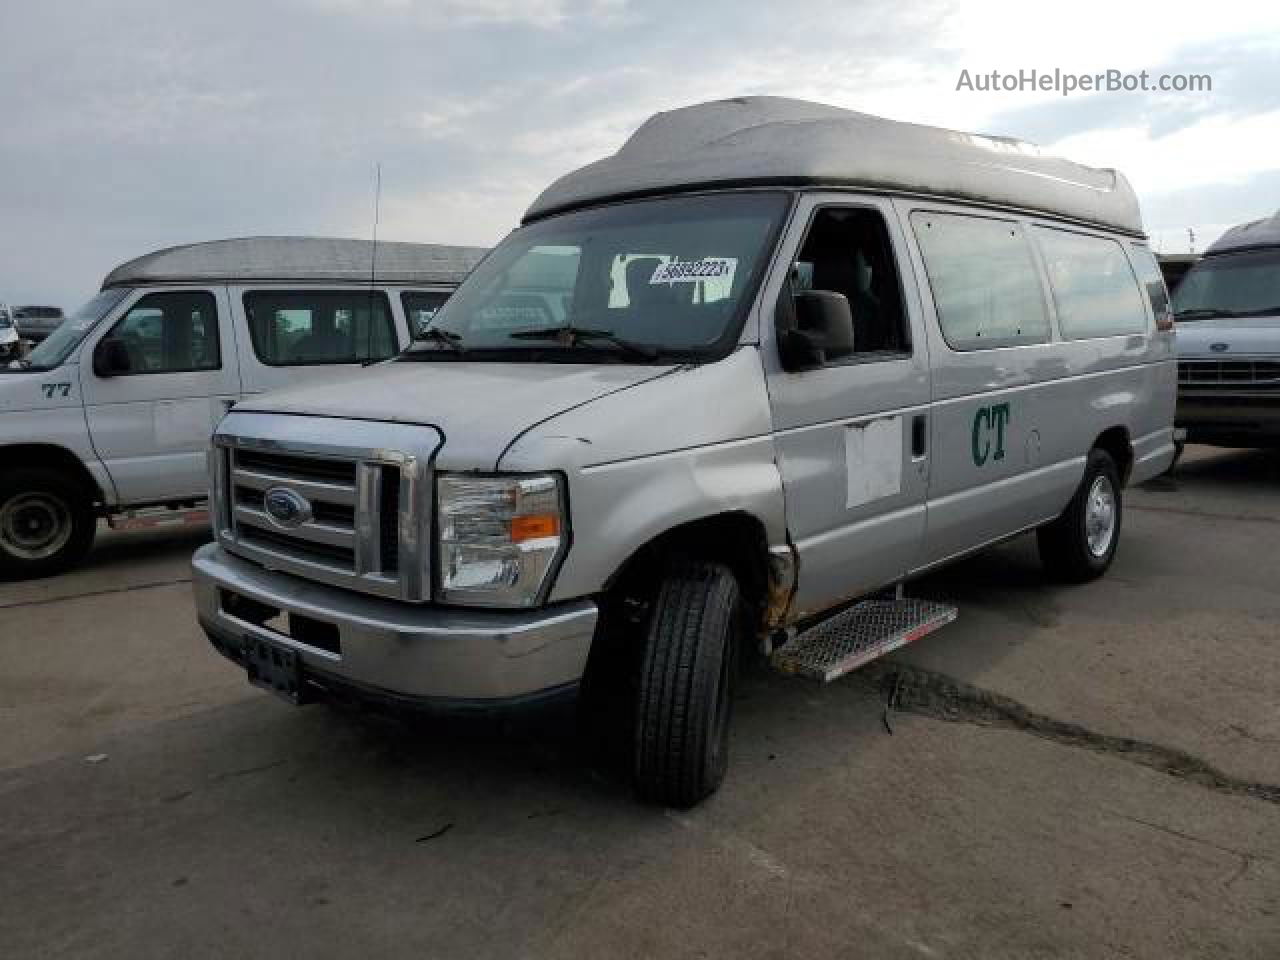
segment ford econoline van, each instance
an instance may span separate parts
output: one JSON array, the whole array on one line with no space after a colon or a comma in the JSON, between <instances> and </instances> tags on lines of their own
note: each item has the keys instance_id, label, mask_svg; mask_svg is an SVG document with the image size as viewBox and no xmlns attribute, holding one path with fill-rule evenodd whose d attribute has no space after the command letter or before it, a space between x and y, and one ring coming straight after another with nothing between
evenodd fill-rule
<instances>
[{"instance_id":1,"label":"ford econoline van","mask_svg":"<svg viewBox=\"0 0 1280 960\"><path fill-rule=\"evenodd\" d=\"M635 782L644 799L689 806L719 787L726 770L736 671L743 652L760 649L785 670L830 679L951 619L949 607L883 592L950 561L1031 530L1054 577L1081 582L1104 574L1120 546L1124 486L1156 476L1172 463L1175 368L1165 286L1146 242L1135 196L1122 175L1043 155L1028 144L894 122L819 104L747 97L657 114L615 153L555 181L433 319L430 340L347 379L245 400L218 425L211 455L216 539L193 559L197 615L213 644L260 685L295 703L329 696L439 710L508 710L570 698L626 705Z\"/></svg>"},{"instance_id":2,"label":"ford econoline van","mask_svg":"<svg viewBox=\"0 0 1280 960\"><path fill-rule=\"evenodd\" d=\"M179 513L207 498L206 453L212 428L230 407L245 397L290 384L327 382L340 372L399 353L486 251L477 248L397 243L321 238L260 237L209 242L157 251L121 265L107 275L100 291L22 360L0 367L0 577L37 577L61 571L77 562L91 546L99 517L142 523L201 517L200 511Z\"/></svg>"},{"instance_id":3,"label":"ford econoline van","mask_svg":"<svg viewBox=\"0 0 1280 960\"><path fill-rule=\"evenodd\" d=\"M1280 214L1232 227L1221 236L1187 274L1174 293L1179 371L1176 424L1187 431L1188 441L1231 447L1280 447L1280 218Z\"/></svg>"}]
</instances>

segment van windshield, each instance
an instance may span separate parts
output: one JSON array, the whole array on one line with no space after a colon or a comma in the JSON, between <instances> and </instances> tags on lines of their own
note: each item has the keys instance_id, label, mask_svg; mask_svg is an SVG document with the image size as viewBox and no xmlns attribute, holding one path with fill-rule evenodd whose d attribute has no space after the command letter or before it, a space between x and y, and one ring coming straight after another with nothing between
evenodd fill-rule
<instances>
[{"instance_id":1,"label":"van windshield","mask_svg":"<svg viewBox=\"0 0 1280 960\"><path fill-rule=\"evenodd\" d=\"M36 370L52 369L62 364L93 327L115 307L129 292L128 288L112 288L101 291L73 313L44 340L32 350L28 357L21 365L21 369Z\"/></svg>"},{"instance_id":2,"label":"van windshield","mask_svg":"<svg viewBox=\"0 0 1280 960\"><path fill-rule=\"evenodd\" d=\"M1173 297L1175 316L1180 322L1207 318L1274 315L1280 318L1280 247L1208 257L1197 262L1175 289Z\"/></svg>"},{"instance_id":3,"label":"van windshield","mask_svg":"<svg viewBox=\"0 0 1280 960\"><path fill-rule=\"evenodd\" d=\"M607 358L635 362L664 362L705 359L728 351L736 341L746 309L756 289L790 199L782 192L744 192L635 201L555 216L512 232L476 269L440 309L424 336L401 360L464 359L570 362Z\"/></svg>"}]
</instances>

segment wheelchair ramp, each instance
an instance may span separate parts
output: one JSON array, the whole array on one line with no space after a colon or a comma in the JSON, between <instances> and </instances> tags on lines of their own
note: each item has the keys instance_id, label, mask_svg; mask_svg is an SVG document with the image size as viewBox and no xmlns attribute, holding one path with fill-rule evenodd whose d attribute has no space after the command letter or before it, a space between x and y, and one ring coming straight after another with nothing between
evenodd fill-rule
<instances>
[{"instance_id":1,"label":"wheelchair ramp","mask_svg":"<svg viewBox=\"0 0 1280 960\"><path fill-rule=\"evenodd\" d=\"M894 599L870 599L851 606L798 634L773 652L771 660L774 667L784 673L808 677L828 682L925 635L955 620L958 614L957 607L928 600L903 597Z\"/></svg>"}]
</instances>

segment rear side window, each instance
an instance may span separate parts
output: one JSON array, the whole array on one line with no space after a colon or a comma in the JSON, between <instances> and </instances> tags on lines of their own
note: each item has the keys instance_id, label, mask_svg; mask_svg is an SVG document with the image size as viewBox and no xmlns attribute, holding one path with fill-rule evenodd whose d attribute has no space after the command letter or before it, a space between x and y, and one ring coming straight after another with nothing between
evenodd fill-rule
<instances>
[{"instance_id":1,"label":"rear side window","mask_svg":"<svg viewBox=\"0 0 1280 960\"><path fill-rule=\"evenodd\" d=\"M955 350L972 350L1048 342L1050 326L1042 288L1029 243L1016 221L918 211L911 215L912 226L922 253L943 336Z\"/></svg>"},{"instance_id":2,"label":"rear side window","mask_svg":"<svg viewBox=\"0 0 1280 960\"><path fill-rule=\"evenodd\" d=\"M273 366L347 364L388 358L398 351L388 300L384 292L356 289L348 291L252 291L244 294L243 301L255 354L262 363Z\"/></svg>"},{"instance_id":3,"label":"rear side window","mask_svg":"<svg viewBox=\"0 0 1280 960\"><path fill-rule=\"evenodd\" d=\"M1170 299L1161 269L1150 249L1134 243L1131 248L1133 252L1133 260L1137 270L1139 282L1144 286L1158 329L1171 329L1173 321L1170 309Z\"/></svg>"},{"instance_id":4,"label":"rear side window","mask_svg":"<svg viewBox=\"0 0 1280 960\"><path fill-rule=\"evenodd\" d=\"M448 298L448 293L425 291L406 291L401 294L402 305L411 335L416 338L424 332L434 318L435 314Z\"/></svg>"},{"instance_id":5,"label":"rear side window","mask_svg":"<svg viewBox=\"0 0 1280 960\"><path fill-rule=\"evenodd\" d=\"M1111 239L1036 226L1035 234L1044 258L1058 317L1061 334L1064 339L1079 339L1140 333L1146 330L1145 310L1133 271L1119 243Z\"/></svg>"}]
</instances>

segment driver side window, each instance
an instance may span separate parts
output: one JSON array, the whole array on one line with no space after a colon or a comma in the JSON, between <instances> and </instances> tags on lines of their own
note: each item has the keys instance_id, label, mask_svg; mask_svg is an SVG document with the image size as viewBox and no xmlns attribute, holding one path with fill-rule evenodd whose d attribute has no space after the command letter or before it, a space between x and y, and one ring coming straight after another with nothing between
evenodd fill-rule
<instances>
[{"instance_id":1,"label":"driver side window","mask_svg":"<svg viewBox=\"0 0 1280 960\"><path fill-rule=\"evenodd\" d=\"M881 214L874 209L853 207L830 207L817 210L793 267L791 281L793 294L816 290L839 294L847 299L853 320L854 340L852 352L828 359L827 363L863 362L895 358L911 352L899 275L887 227Z\"/></svg>"},{"instance_id":2,"label":"driver side window","mask_svg":"<svg viewBox=\"0 0 1280 960\"><path fill-rule=\"evenodd\" d=\"M117 370L118 374L150 374L212 370L221 368L215 297L207 291L150 293L142 298L118 321L105 339L118 342L128 360L127 369Z\"/></svg>"}]
</instances>

